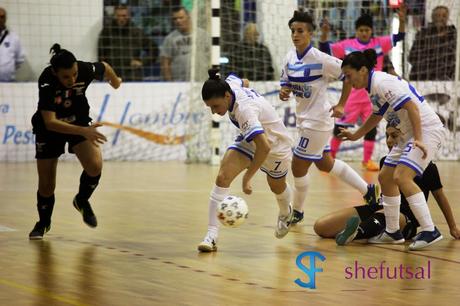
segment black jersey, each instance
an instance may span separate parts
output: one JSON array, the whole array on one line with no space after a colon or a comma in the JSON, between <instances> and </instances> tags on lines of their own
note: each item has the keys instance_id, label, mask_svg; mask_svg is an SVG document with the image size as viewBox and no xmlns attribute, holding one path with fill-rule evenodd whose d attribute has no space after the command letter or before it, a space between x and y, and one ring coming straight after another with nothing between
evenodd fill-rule
<instances>
[{"instance_id":1,"label":"black jersey","mask_svg":"<svg viewBox=\"0 0 460 306\"><path fill-rule=\"evenodd\" d=\"M424 194L426 200L428 201L429 193L433 191L437 190L443 187L440 178L437 166L432 162L430 162L424 172L422 176L416 176L413 181L418 185ZM405 197L401 194L401 204L400 211L411 219L411 220L416 222L416 219L409 207L409 205ZM385 157L380 160L380 168L382 168Z\"/></svg>"},{"instance_id":2,"label":"black jersey","mask_svg":"<svg viewBox=\"0 0 460 306\"><path fill-rule=\"evenodd\" d=\"M92 120L89 116L89 106L88 101L85 95L86 90L90 83L95 79L102 80L105 71L105 67L101 62L93 63L77 61L78 69L78 73L76 81L72 88L67 88L61 84L57 78L52 72L51 66L45 68L38 80L39 94L38 108L32 119L32 123L34 128L34 134L46 129L41 113L42 110L51 111L56 113L56 118L70 124L86 126Z\"/></svg>"}]
</instances>

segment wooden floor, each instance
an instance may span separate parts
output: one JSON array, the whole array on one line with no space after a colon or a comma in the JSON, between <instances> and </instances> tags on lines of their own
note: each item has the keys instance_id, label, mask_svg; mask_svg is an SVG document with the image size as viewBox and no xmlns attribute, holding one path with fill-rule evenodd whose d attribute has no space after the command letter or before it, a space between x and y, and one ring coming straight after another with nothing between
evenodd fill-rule
<instances>
[{"instance_id":1,"label":"wooden floor","mask_svg":"<svg viewBox=\"0 0 460 306\"><path fill-rule=\"evenodd\" d=\"M208 197L217 169L206 165L187 165L180 163L106 163L100 185L91 201L99 222L97 229L88 228L70 202L78 186L80 166L72 162L63 162L58 165L58 182L52 228L43 241L28 241L28 234L37 219L35 204L36 180L35 164L0 164L0 305L300 305L337 305L351 302L355 305L456 305L460 299L458 284L460 272L460 241L453 241L440 211L431 198L430 207L435 221L445 238L433 247L417 252L409 252L402 246L371 246L358 243L338 248L333 240L321 239L314 234L312 226L316 218L339 208L360 204L360 195L335 178L320 173L315 169L307 204L306 221L281 240L277 240L273 235L277 211L276 202L266 186L262 173L256 176L253 196L245 196L250 209L250 216L246 223L237 229L223 228L220 235L219 252L211 254L198 254L196 247L206 233ZM355 260L361 267L379 266L383 260L388 267L410 266L426 268L430 261L430 279L414 280L362 279L346 279L345 268L355 266ZM458 222L460 222L460 162L438 163L444 185ZM316 273L316 289L305 289L295 283L296 278L308 283L309 277L295 265L297 256L304 251L318 251L327 259L323 262L317 261L316 266L323 268L323 272ZM232 194L241 195L241 181L237 180L232 187ZM376 174L367 174L366 181L376 181ZM308 258L302 262L308 265Z\"/></svg>"}]
</instances>

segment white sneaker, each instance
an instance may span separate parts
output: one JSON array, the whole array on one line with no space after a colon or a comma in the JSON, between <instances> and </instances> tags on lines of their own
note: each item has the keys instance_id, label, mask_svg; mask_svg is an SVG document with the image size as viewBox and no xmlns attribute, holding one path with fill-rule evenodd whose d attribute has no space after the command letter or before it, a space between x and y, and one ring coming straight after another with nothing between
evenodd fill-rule
<instances>
[{"instance_id":1,"label":"white sneaker","mask_svg":"<svg viewBox=\"0 0 460 306\"><path fill-rule=\"evenodd\" d=\"M212 236L208 233L204 238L202 242L198 245L198 250L201 252L213 252L217 251L217 237L214 237Z\"/></svg>"},{"instance_id":2,"label":"white sneaker","mask_svg":"<svg viewBox=\"0 0 460 306\"><path fill-rule=\"evenodd\" d=\"M289 214L286 216L278 216L277 225L275 231L275 237L279 239L284 238L282 237L286 236L289 231L292 224L292 220L294 215L293 212L291 205L289 205Z\"/></svg>"},{"instance_id":3,"label":"white sneaker","mask_svg":"<svg viewBox=\"0 0 460 306\"><path fill-rule=\"evenodd\" d=\"M400 230L398 230L394 233L390 233L385 230L383 230L380 234L369 239L368 238L368 243L377 244L401 244L405 242L405 240Z\"/></svg>"}]
</instances>

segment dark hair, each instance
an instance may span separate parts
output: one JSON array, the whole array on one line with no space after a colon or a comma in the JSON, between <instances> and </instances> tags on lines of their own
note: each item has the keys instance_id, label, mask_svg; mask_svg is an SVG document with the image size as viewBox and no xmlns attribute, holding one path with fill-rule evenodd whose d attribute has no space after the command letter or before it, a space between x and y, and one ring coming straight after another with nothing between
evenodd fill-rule
<instances>
[{"instance_id":1,"label":"dark hair","mask_svg":"<svg viewBox=\"0 0 460 306\"><path fill-rule=\"evenodd\" d=\"M373 21L372 16L371 16L367 14L363 14L356 20L355 25L355 29L356 29L361 26L366 26L371 28L372 30L373 26Z\"/></svg>"},{"instance_id":2,"label":"dark hair","mask_svg":"<svg viewBox=\"0 0 460 306\"><path fill-rule=\"evenodd\" d=\"M71 69L74 64L77 61L74 55L69 51L61 48L62 47L58 44L56 43L51 47L50 51L53 55L51 58L50 63L54 71L57 71L62 68L65 69Z\"/></svg>"},{"instance_id":3,"label":"dark hair","mask_svg":"<svg viewBox=\"0 0 460 306\"><path fill-rule=\"evenodd\" d=\"M290 20L289 19L288 26L291 27L291 24L295 22L301 22L311 26L312 29L309 30L314 30L316 29L316 25L315 25L312 17L309 13L301 11L295 10L293 16Z\"/></svg>"},{"instance_id":4,"label":"dark hair","mask_svg":"<svg viewBox=\"0 0 460 306\"><path fill-rule=\"evenodd\" d=\"M129 12L129 8L125 5L119 4L121 5L117 5L114 9L114 11L121 10L128 10Z\"/></svg>"},{"instance_id":5,"label":"dark hair","mask_svg":"<svg viewBox=\"0 0 460 306\"><path fill-rule=\"evenodd\" d=\"M226 92L231 92L231 89L228 83L220 78L219 71L218 69L209 69L208 71L209 79L203 84L202 91L202 96L203 102L213 98L217 98L224 97Z\"/></svg>"},{"instance_id":6,"label":"dark hair","mask_svg":"<svg viewBox=\"0 0 460 306\"><path fill-rule=\"evenodd\" d=\"M183 11L188 15L189 13L185 7L178 5L180 6L173 6L172 10L172 14L180 12L181 10L185 10Z\"/></svg>"},{"instance_id":7,"label":"dark hair","mask_svg":"<svg viewBox=\"0 0 460 306\"><path fill-rule=\"evenodd\" d=\"M365 67L370 71L374 68L377 62L377 55L375 50L373 49L367 49L362 52L360 51L356 51L351 53L346 56L345 57L342 63L341 67L349 66L357 70L361 69L361 67Z\"/></svg>"}]
</instances>

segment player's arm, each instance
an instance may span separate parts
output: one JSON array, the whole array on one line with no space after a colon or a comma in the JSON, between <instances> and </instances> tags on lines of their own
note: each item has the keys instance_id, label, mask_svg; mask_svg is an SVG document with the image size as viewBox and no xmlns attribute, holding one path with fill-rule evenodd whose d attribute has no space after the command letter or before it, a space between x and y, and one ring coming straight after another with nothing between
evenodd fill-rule
<instances>
[{"instance_id":1,"label":"player's arm","mask_svg":"<svg viewBox=\"0 0 460 306\"><path fill-rule=\"evenodd\" d=\"M120 77L118 77L114 70L108 63L104 62L101 63L105 66L104 77L114 89L118 89L120 87L122 80Z\"/></svg>"},{"instance_id":2,"label":"player's arm","mask_svg":"<svg viewBox=\"0 0 460 306\"><path fill-rule=\"evenodd\" d=\"M422 150L423 154L422 158L425 159L427 155L427 151L422 141L422 136L421 121L419 111L416 105L413 101L409 100L400 108L407 110L408 116L412 126L414 141L413 140L413 145L420 148Z\"/></svg>"},{"instance_id":3,"label":"player's arm","mask_svg":"<svg viewBox=\"0 0 460 306\"><path fill-rule=\"evenodd\" d=\"M97 131L96 127L102 126L102 124L98 123L92 125L87 127L74 125L57 119L56 117L56 113L52 111L41 110L41 114L45 124L47 130L51 131L65 134L80 135L84 137L92 142L96 145L104 143L107 140L105 136Z\"/></svg>"},{"instance_id":4,"label":"player's arm","mask_svg":"<svg viewBox=\"0 0 460 306\"><path fill-rule=\"evenodd\" d=\"M270 151L270 145L264 133L261 133L256 135L253 139L254 143L255 143L256 147L253 159L243 177L243 191L247 194L252 194L252 187L250 181L254 175L260 168L267 157Z\"/></svg>"},{"instance_id":5,"label":"player's arm","mask_svg":"<svg viewBox=\"0 0 460 306\"><path fill-rule=\"evenodd\" d=\"M161 59L161 70L163 78L166 81L170 81L172 80L171 63L172 59L171 58L162 56Z\"/></svg>"},{"instance_id":6,"label":"player's arm","mask_svg":"<svg viewBox=\"0 0 460 306\"><path fill-rule=\"evenodd\" d=\"M383 116L378 115L374 114L371 114L370 116L365 122L358 130L353 133L344 128L340 128L340 132L337 136L343 140L349 140L354 141L359 139L365 135L375 127L376 127L381 120L382 120Z\"/></svg>"},{"instance_id":7,"label":"player's arm","mask_svg":"<svg viewBox=\"0 0 460 306\"><path fill-rule=\"evenodd\" d=\"M338 104L334 106L329 110L332 111L331 117L340 118L342 118L344 114L344 108L351 92L352 88L351 82L345 78L343 81L343 84L340 98Z\"/></svg>"},{"instance_id":8,"label":"player's arm","mask_svg":"<svg viewBox=\"0 0 460 306\"><path fill-rule=\"evenodd\" d=\"M455 221L451 207L447 198L444 192L443 193L443 188L439 188L439 189L432 191L432 193L445 218L450 230L451 235L456 239L460 239L460 229L458 229Z\"/></svg>"}]
</instances>

